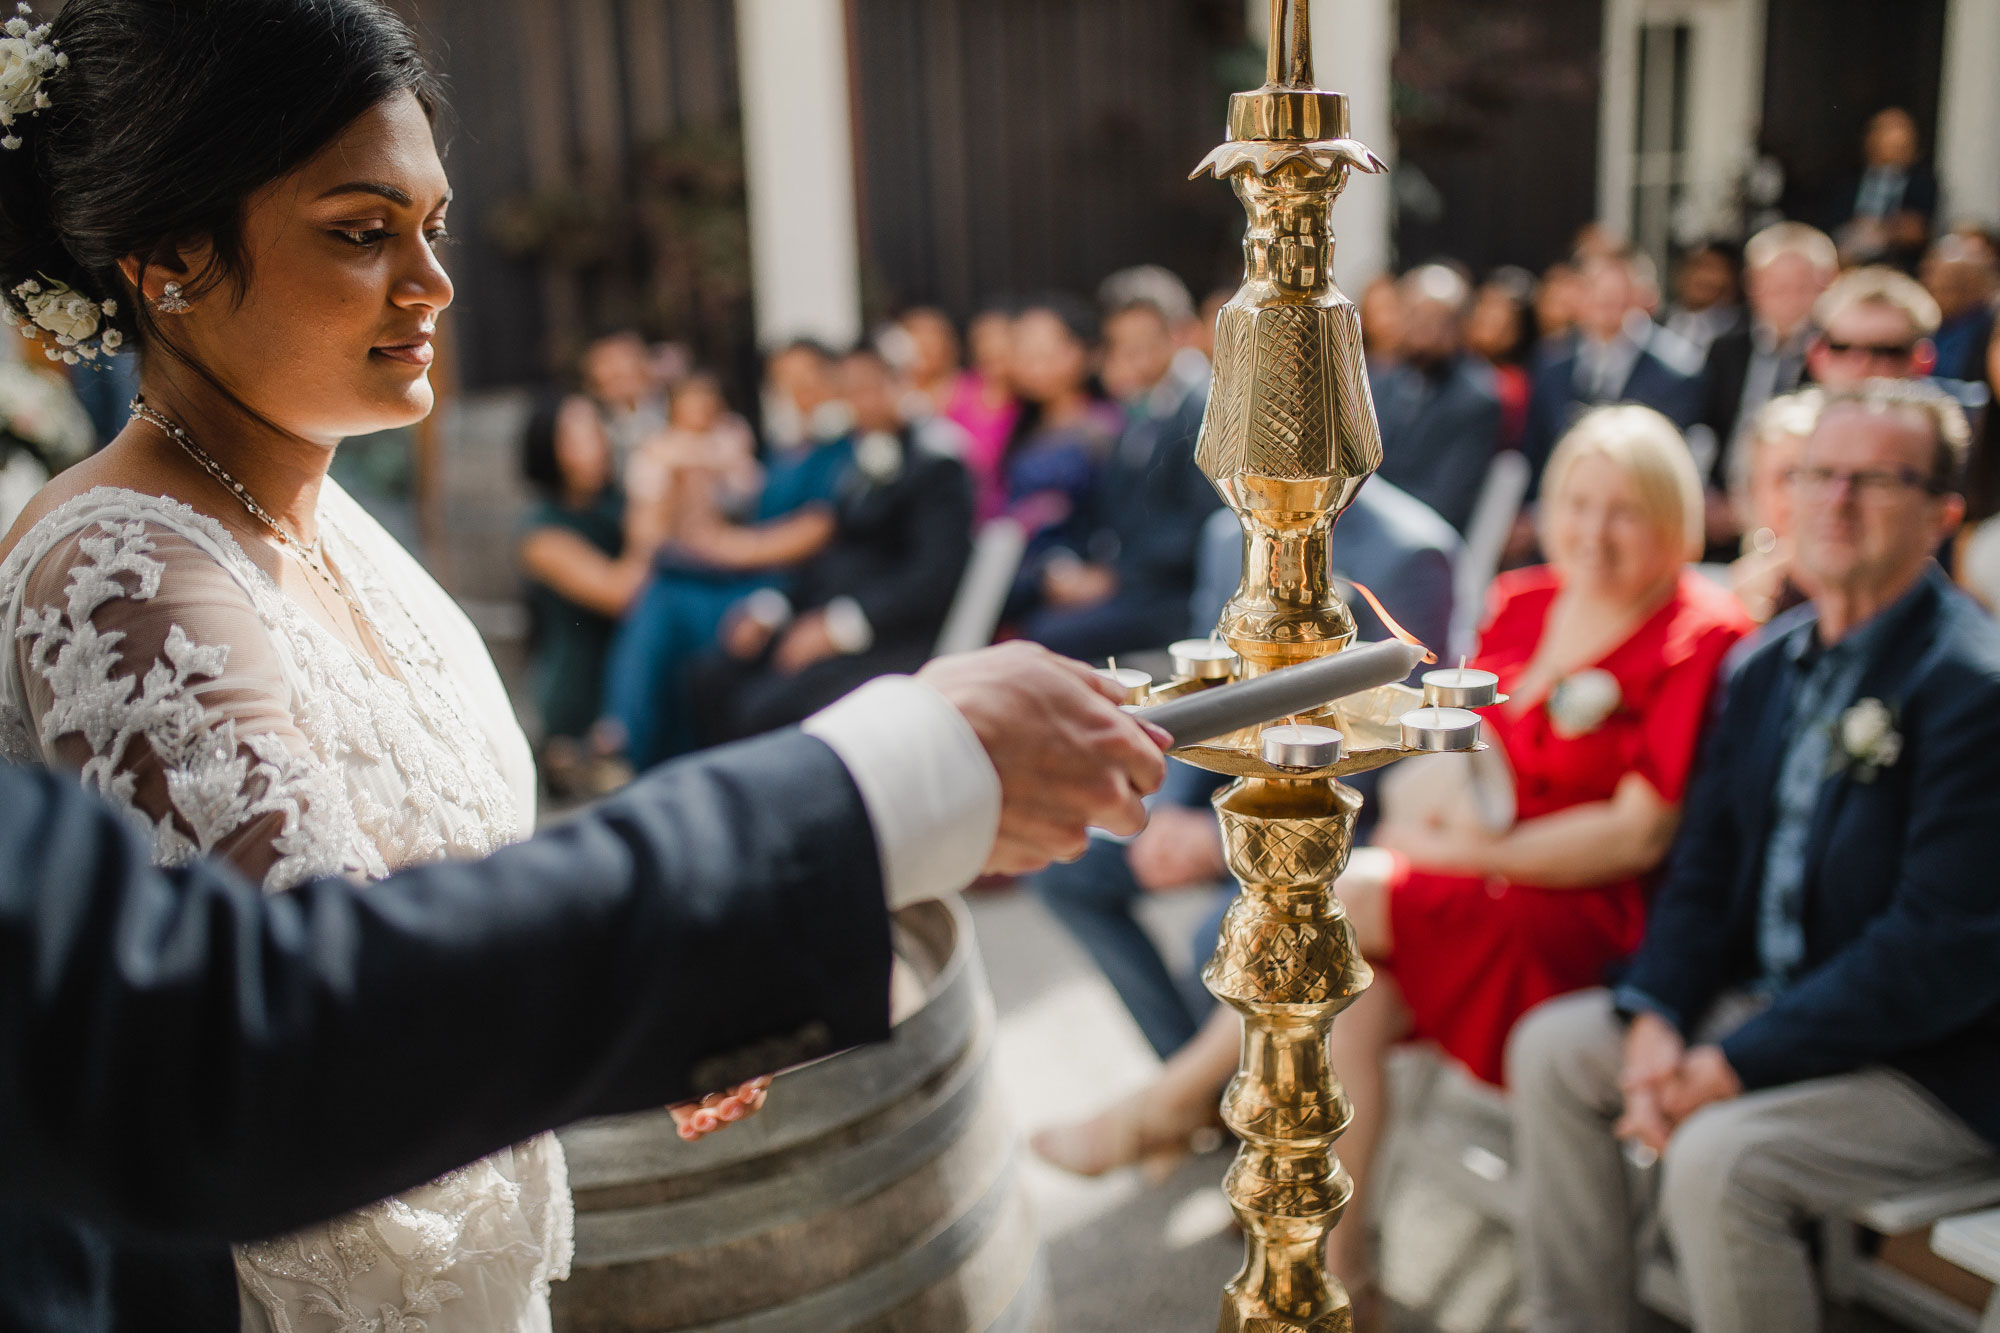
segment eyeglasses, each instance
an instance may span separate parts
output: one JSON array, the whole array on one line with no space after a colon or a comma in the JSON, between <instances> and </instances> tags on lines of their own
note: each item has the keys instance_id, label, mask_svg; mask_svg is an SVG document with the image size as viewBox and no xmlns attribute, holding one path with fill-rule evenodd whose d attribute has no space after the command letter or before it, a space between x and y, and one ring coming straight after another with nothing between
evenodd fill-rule
<instances>
[{"instance_id":1,"label":"eyeglasses","mask_svg":"<svg viewBox=\"0 0 2000 1333\"><path fill-rule=\"evenodd\" d=\"M1882 344L1860 343L1828 339L1825 344L1827 351L1835 355L1845 356L1858 354L1873 359L1901 359L1909 357L1914 349L1914 343L1898 343Z\"/></svg>"},{"instance_id":2,"label":"eyeglasses","mask_svg":"<svg viewBox=\"0 0 2000 1333\"><path fill-rule=\"evenodd\" d=\"M1935 478L1911 468L1843 470L1815 466L1793 468L1786 473L1787 481L1803 494L1814 499L1830 498L1842 485L1850 485L1859 502L1875 504L1885 503L1903 491L1918 490L1934 495L1942 493L1943 488Z\"/></svg>"}]
</instances>

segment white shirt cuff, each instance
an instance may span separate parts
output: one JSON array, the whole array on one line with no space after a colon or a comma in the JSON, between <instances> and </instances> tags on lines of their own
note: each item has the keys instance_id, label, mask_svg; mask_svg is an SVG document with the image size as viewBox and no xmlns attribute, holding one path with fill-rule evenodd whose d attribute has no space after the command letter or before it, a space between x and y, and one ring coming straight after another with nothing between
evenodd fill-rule
<instances>
[{"instance_id":1,"label":"white shirt cuff","mask_svg":"<svg viewBox=\"0 0 2000 1333\"><path fill-rule=\"evenodd\" d=\"M975 880L991 853L1000 824L1001 790L998 775L972 727L942 695L910 676L886 676L872 681L807 720L803 730L826 743L844 763L862 795L881 857L886 899L891 909L956 892Z\"/></svg>"}]
</instances>

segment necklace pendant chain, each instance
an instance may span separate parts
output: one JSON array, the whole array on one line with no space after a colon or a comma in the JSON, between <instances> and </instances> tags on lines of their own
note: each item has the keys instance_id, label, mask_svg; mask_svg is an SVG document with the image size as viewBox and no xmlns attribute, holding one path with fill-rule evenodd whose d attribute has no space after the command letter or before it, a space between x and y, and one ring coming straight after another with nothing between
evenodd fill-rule
<instances>
[{"instance_id":1,"label":"necklace pendant chain","mask_svg":"<svg viewBox=\"0 0 2000 1333\"><path fill-rule=\"evenodd\" d=\"M349 607L359 624L365 625L382 650L407 668L404 683L406 688L420 680L427 692L440 702L467 735L476 734L434 675L443 673L444 655L416 616L407 614L403 617L430 652L435 671L421 671L397 648L365 606L336 579L324 560L325 533L320 531L310 546L298 539L282 523L259 504L245 486L200 446L183 427L145 402L142 396L132 399L130 411L168 436L205 472L231 493L243 508L276 536L283 548L320 579Z\"/></svg>"}]
</instances>

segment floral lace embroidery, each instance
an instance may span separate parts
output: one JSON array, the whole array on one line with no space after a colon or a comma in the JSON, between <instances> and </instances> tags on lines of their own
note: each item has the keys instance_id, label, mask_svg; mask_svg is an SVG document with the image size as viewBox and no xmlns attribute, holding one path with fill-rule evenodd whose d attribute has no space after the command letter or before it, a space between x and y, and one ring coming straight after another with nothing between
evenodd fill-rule
<instances>
[{"instance_id":1,"label":"floral lace embroidery","mask_svg":"<svg viewBox=\"0 0 2000 1333\"><path fill-rule=\"evenodd\" d=\"M162 769L170 809L152 822L159 862L191 860L255 821L277 818L266 888L277 891L324 872L379 879L395 866L445 857L481 855L516 837L515 801L487 742L462 722L477 714L416 618L358 541L338 532L338 558L414 685L363 661L292 602L216 522L174 501L101 487L64 505L35 527L0 569L0 633L22 651L0 653L0 755L40 763L60 736L79 734L90 749L82 778L130 808L135 800L134 751L148 745ZM455 1278L491 1265L521 1297L545 1298L549 1280L567 1275L574 1218L559 1143L546 1135L420 1188L300 1233L237 1248L238 1276L279 1333L428 1333L465 1291ZM155 541L162 532L186 540L217 561L243 590L292 679L271 683L307 744L306 754L205 708L192 689L228 668L229 645L200 643L176 622L142 678L122 665L123 631L99 629L97 614L113 601L157 598L166 568ZM21 606L28 579L49 552L73 536L77 553L57 605ZM39 675L53 697L41 718L28 716L19 671ZM394 1273L397 1300L357 1297L357 1283L378 1270Z\"/></svg>"}]
</instances>

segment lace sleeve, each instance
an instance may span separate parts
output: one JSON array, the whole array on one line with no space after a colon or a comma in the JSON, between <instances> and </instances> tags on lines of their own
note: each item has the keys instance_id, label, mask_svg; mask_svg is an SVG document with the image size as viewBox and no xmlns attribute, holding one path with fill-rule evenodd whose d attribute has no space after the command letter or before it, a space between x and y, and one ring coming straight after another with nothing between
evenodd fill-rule
<instances>
[{"instance_id":1,"label":"lace sleeve","mask_svg":"<svg viewBox=\"0 0 2000 1333\"><path fill-rule=\"evenodd\" d=\"M27 717L49 762L79 770L84 783L143 815L155 831L157 862L172 866L202 855L222 856L274 891L326 872L371 877L379 872L360 843L344 784L299 727L298 673L289 671L273 617L261 610L247 570L233 569L202 539L152 521L99 519L54 542L25 575L13 652Z\"/></svg>"}]
</instances>

